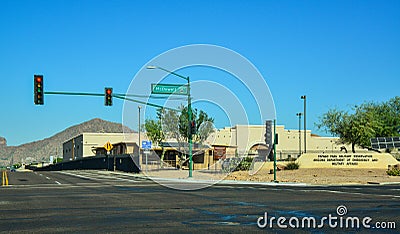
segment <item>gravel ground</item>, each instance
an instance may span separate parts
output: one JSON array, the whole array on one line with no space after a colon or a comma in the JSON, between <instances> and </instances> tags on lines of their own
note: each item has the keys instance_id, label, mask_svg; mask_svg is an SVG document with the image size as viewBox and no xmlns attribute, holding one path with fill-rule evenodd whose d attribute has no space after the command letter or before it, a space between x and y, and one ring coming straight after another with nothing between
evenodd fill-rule
<instances>
[{"instance_id":1,"label":"gravel ground","mask_svg":"<svg viewBox=\"0 0 400 234\"><path fill-rule=\"evenodd\" d=\"M326 184L333 185L356 184L383 183L400 183L400 176L388 176L385 169L304 169L301 168L297 170L287 170L277 171L276 176L278 182L295 182L312 184L319 185L317 184L326 185ZM261 170L254 175L249 175L248 171L238 171L232 173L225 178L227 180L258 181L259 182L269 182L273 180L273 174L265 170Z\"/></svg>"}]
</instances>

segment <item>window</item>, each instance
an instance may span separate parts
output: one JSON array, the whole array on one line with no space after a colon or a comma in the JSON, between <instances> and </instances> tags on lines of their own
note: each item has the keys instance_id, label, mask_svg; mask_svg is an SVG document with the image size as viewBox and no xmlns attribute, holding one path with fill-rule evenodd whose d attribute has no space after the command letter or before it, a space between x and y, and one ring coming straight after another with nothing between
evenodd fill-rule
<instances>
[{"instance_id":1,"label":"window","mask_svg":"<svg viewBox=\"0 0 400 234\"><path fill-rule=\"evenodd\" d=\"M196 163L204 163L204 153L203 153L199 155L193 155L193 162Z\"/></svg>"}]
</instances>

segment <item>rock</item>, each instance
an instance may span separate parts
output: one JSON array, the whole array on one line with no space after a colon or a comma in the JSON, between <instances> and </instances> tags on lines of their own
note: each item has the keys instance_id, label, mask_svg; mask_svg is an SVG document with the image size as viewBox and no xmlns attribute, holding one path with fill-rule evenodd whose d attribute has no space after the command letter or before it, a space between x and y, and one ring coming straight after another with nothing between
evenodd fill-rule
<instances>
[{"instance_id":1,"label":"rock","mask_svg":"<svg viewBox=\"0 0 400 234\"><path fill-rule=\"evenodd\" d=\"M286 168L286 166L281 164L277 164L277 171L285 170Z\"/></svg>"},{"instance_id":2,"label":"rock","mask_svg":"<svg viewBox=\"0 0 400 234\"><path fill-rule=\"evenodd\" d=\"M7 146L7 142L5 138L4 137L0 137L0 147L3 146Z\"/></svg>"}]
</instances>

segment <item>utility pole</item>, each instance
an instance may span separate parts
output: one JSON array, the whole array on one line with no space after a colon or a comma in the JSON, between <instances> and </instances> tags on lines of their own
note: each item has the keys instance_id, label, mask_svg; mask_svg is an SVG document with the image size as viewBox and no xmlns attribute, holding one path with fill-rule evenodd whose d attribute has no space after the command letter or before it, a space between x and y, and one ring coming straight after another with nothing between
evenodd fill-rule
<instances>
[{"instance_id":1,"label":"utility pole","mask_svg":"<svg viewBox=\"0 0 400 234\"><path fill-rule=\"evenodd\" d=\"M306 95L302 95L304 96L300 96L302 97L300 98L304 100L304 112L303 110L304 118L304 152L305 154L307 150L306 149L306 136L307 138L306 131L307 131L306 128Z\"/></svg>"},{"instance_id":2,"label":"utility pole","mask_svg":"<svg viewBox=\"0 0 400 234\"><path fill-rule=\"evenodd\" d=\"M295 115L299 117L299 158L301 155L301 119L302 113L298 113Z\"/></svg>"}]
</instances>

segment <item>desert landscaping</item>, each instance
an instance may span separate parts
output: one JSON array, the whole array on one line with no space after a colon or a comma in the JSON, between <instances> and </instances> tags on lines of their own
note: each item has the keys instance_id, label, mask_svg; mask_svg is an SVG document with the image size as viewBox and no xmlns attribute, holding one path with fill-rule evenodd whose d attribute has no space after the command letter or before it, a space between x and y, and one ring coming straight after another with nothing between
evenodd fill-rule
<instances>
[{"instance_id":1,"label":"desert landscaping","mask_svg":"<svg viewBox=\"0 0 400 234\"><path fill-rule=\"evenodd\" d=\"M321 168L300 168L296 170L282 170L276 172L277 182L287 182L304 183L316 185L339 185L362 184L373 184L396 183L400 183L400 176L388 176L385 169L363 169ZM269 182L273 181L274 175L268 170L262 169L253 175L249 175L249 171L237 171L233 172L224 179L226 180L239 180L246 181Z\"/></svg>"}]
</instances>

